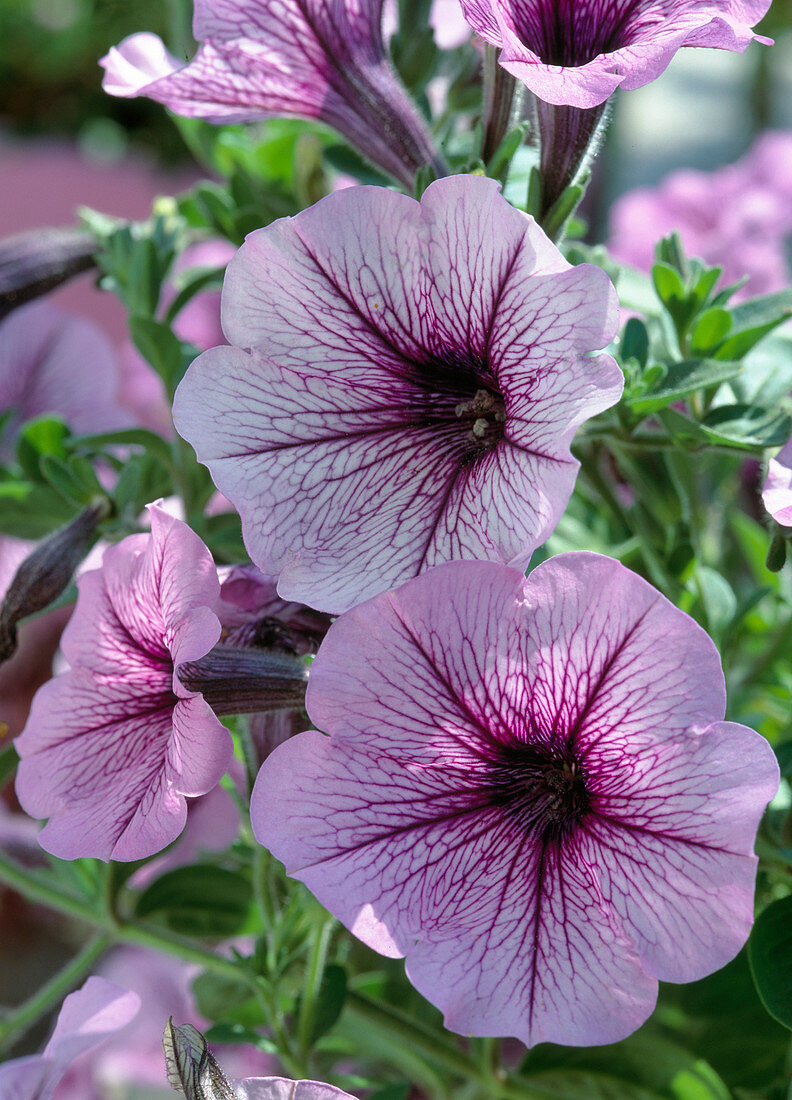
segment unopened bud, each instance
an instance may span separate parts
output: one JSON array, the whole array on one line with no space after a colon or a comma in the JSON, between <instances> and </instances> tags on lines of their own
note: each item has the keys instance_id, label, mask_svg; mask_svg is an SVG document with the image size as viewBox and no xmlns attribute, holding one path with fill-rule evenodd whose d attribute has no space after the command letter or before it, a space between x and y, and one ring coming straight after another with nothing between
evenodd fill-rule
<instances>
[{"instance_id":1,"label":"unopened bud","mask_svg":"<svg viewBox=\"0 0 792 1100\"><path fill-rule=\"evenodd\" d=\"M96 239L84 230L72 228L52 228L35 230L18 234L0 241L0 319L25 302L42 295L75 276L95 266L94 254L98 246Z\"/></svg>"},{"instance_id":2,"label":"unopened bud","mask_svg":"<svg viewBox=\"0 0 792 1100\"><path fill-rule=\"evenodd\" d=\"M205 1038L196 1028L189 1024L174 1026L172 1016L166 1025L162 1042L168 1082L174 1090L183 1093L187 1100L237 1100L236 1094L230 1082L213 1055L209 1052Z\"/></svg>"},{"instance_id":3,"label":"unopened bud","mask_svg":"<svg viewBox=\"0 0 792 1100\"><path fill-rule=\"evenodd\" d=\"M224 715L266 712L303 707L309 671L300 657L284 652L256 648L219 645L199 660L180 664L176 670L178 678L188 690L200 692L217 715Z\"/></svg>"},{"instance_id":4,"label":"unopened bud","mask_svg":"<svg viewBox=\"0 0 792 1100\"><path fill-rule=\"evenodd\" d=\"M84 558L96 539L99 527L112 511L112 505L108 498L97 499L70 523L47 538L20 564L10 584L0 608L0 662L7 660L17 648L17 622L46 608L62 594L70 582L76 568Z\"/></svg>"}]
</instances>

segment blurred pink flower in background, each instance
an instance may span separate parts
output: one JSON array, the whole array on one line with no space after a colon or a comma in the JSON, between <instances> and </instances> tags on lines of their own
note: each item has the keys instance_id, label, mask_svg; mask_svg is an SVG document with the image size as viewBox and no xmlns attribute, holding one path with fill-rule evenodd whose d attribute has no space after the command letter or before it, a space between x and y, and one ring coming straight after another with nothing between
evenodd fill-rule
<instances>
[{"instance_id":1,"label":"blurred pink flower in background","mask_svg":"<svg viewBox=\"0 0 792 1100\"><path fill-rule=\"evenodd\" d=\"M3 425L3 442L0 446L0 456L7 459L12 452L9 437L14 435L25 420L46 414L58 414L77 435L132 426L135 421L130 411L123 406L121 390L121 367L112 344L97 326L83 318L67 313L48 299L41 299L17 308L0 323L0 413L11 412L10 420Z\"/></svg>"},{"instance_id":2,"label":"blurred pink flower in background","mask_svg":"<svg viewBox=\"0 0 792 1100\"><path fill-rule=\"evenodd\" d=\"M134 993L100 977L91 976L80 989L65 998L52 1035L42 1054L12 1059L0 1065L0 1096L5 1100L51 1100L68 1069L78 1057L92 1051L114 1033L127 1027L140 1009L140 998Z\"/></svg>"},{"instance_id":3,"label":"blurred pink flower in background","mask_svg":"<svg viewBox=\"0 0 792 1100\"><path fill-rule=\"evenodd\" d=\"M735 298L740 300L784 289L791 282L786 243L792 232L792 131L765 132L741 160L712 172L684 169L672 173L656 188L639 188L620 197L612 207L608 247L617 259L648 272L654 262L655 244L663 237L677 229L687 253L724 269L723 283L733 283L747 276L748 282Z\"/></svg>"}]
</instances>

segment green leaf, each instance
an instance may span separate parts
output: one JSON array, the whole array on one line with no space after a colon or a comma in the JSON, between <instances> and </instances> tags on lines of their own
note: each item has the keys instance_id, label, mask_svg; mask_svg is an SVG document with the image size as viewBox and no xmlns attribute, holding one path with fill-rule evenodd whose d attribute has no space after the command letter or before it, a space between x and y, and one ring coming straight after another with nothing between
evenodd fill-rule
<instances>
[{"instance_id":1,"label":"green leaf","mask_svg":"<svg viewBox=\"0 0 792 1100\"><path fill-rule=\"evenodd\" d=\"M654 265L651 270L651 275L654 286L660 300L667 306L684 302L687 296L686 288L678 271L667 263L661 262Z\"/></svg>"},{"instance_id":2,"label":"green leaf","mask_svg":"<svg viewBox=\"0 0 792 1100\"><path fill-rule=\"evenodd\" d=\"M733 319L733 331L738 332L748 330L768 324L781 322L792 315L792 288L749 300L735 307L730 311Z\"/></svg>"},{"instance_id":3,"label":"green leaf","mask_svg":"<svg viewBox=\"0 0 792 1100\"><path fill-rule=\"evenodd\" d=\"M129 320L130 333L137 348L146 360L157 372L165 383L167 389L172 392L180 380L190 357L185 355L185 349L190 346L183 344L167 325L148 317L132 316Z\"/></svg>"},{"instance_id":4,"label":"green leaf","mask_svg":"<svg viewBox=\"0 0 792 1100\"><path fill-rule=\"evenodd\" d=\"M542 219L542 227L549 238L555 241L561 237L567 224L577 209L585 193L590 176L588 172L579 181L566 187Z\"/></svg>"},{"instance_id":5,"label":"green leaf","mask_svg":"<svg viewBox=\"0 0 792 1100\"><path fill-rule=\"evenodd\" d=\"M74 518L77 510L51 488L20 481L0 482L0 533L25 539L38 540L44 538L57 528Z\"/></svg>"},{"instance_id":6,"label":"green leaf","mask_svg":"<svg viewBox=\"0 0 792 1100\"><path fill-rule=\"evenodd\" d=\"M411 1083L407 1082L400 1082L383 1087L370 1094L369 1100L407 1100L411 1092Z\"/></svg>"},{"instance_id":7,"label":"green leaf","mask_svg":"<svg viewBox=\"0 0 792 1100\"><path fill-rule=\"evenodd\" d=\"M93 451L116 446L141 446L148 452L154 452L164 463L170 463L172 459L170 446L167 441L155 433L146 429L135 428L76 437L73 441L74 448L84 448Z\"/></svg>"},{"instance_id":8,"label":"green leaf","mask_svg":"<svg viewBox=\"0 0 792 1100\"><path fill-rule=\"evenodd\" d=\"M695 355L705 355L714 351L724 340L732 328L732 317L728 310L720 308L710 308L698 316L692 328L690 342L690 350Z\"/></svg>"},{"instance_id":9,"label":"green leaf","mask_svg":"<svg viewBox=\"0 0 792 1100\"><path fill-rule=\"evenodd\" d=\"M246 552L242 536L240 516L235 512L228 512L206 518L202 536L217 561L222 564L231 564L246 560Z\"/></svg>"},{"instance_id":10,"label":"green leaf","mask_svg":"<svg viewBox=\"0 0 792 1100\"><path fill-rule=\"evenodd\" d=\"M328 147L324 154L327 161L334 169L345 174L351 175L363 183L367 184L386 185L390 183L389 178L370 166L359 153L345 145L338 144Z\"/></svg>"},{"instance_id":11,"label":"green leaf","mask_svg":"<svg viewBox=\"0 0 792 1100\"><path fill-rule=\"evenodd\" d=\"M721 359L742 359L763 339L784 322L785 318L737 333L728 338L714 353L715 357Z\"/></svg>"},{"instance_id":12,"label":"green leaf","mask_svg":"<svg viewBox=\"0 0 792 1100\"><path fill-rule=\"evenodd\" d=\"M41 481L42 477L40 464L43 456L50 455L60 458L66 458L65 440L69 437L69 429L61 418L49 416L42 416L26 423L18 436L16 448L17 461L27 476L33 481Z\"/></svg>"},{"instance_id":13,"label":"green leaf","mask_svg":"<svg viewBox=\"0 0 792 1100\"><path fill-rule=\"evenodd\" d=\"M507 132L487 164L487 174L494 178L502 178L508 170L512 159L525 139L531 124L526 120Z\"/></svg>"},{"instance_id":14,"label":"green leaf","mask_svg":"<svg viewBox=\"0 0 792 1100\"><path fill-rule=\"evenodd\" d=\"M749 941L748 951L750 965L756 988L765 1007L771 1016L786 1027L792 1029L792 896L776 900L760 914L753 928Z\"/></svg>"},{"instance_id":15,"label":"green leaf","mask_svg":"<svg viewBox=\"0 0 792 1100\"><path fill-rule=\"evenodd\" d=\"M712 359L693 359L670 364L667 369L660 385L646 393L638 394L633 400L628 394L625 400L636 414L645 415L657 411L687 395L700 390L711 388L736 377L742 372L742 364L731 362L722 362Z\"/></svg>"},{"instance_id":16,"label":"green leaf","mask_svg":"<svg viewBox=\"0 0 792 1100\"><path fill-rule=\"evenodd\" d=\"M59 495L81 507L88 503L96 495L104 492L90 463L79 456L72 456L65 461L53 455L43 455L40 460L41 474Z\"/></svg>"},{"instance_id":17,"label":"green leaf","mask_svg":"<svg viewBox=\"0 0 792 1100\"><path fill-rule=\"evenodd\" d=\"M214 1025L205 1032L206 1041L213 1044L243 1044L251 1046L266 1053L275 1055L279 1053L277 1045L269 1038L241 1024L229 1023L220 1023Z\"/></svg>"},{"instance_id":18,"label":"green leaf","mask_svg":"<svg viewBox=\"0 0 792 1100\"><path fill-rule=\"evenodd\" d=\"M620 344L620 354L623 361L634 359L642 368L646 366L649 350L649 339L647 327L644 322L637 318L630 318L625 325Z\"/></svg>"},{"instance_id":19,"label":"green leaf","mask_svg":"<svg viewBox=\"0 0 792 1100\"><path fill-rule=\"evenodd\" d=\"M207 971L197 976L192 984L192 991L195 998L196 1006L201 1015L212 1021L220 1021L249 1028L261 1027L266 1021L266 1017L248 982L242 979L236 980Z\"/></svg>"},{"instance_id":20,"label":"green leaf","mask_svg":"<svg viewBox=\"0 0 792 1100\"><path fill-rule=\"evenodd\" d=\"M710 411L700 423L701 428L713 442L722 443L748 448L767 448L784 444L792 433L792 417L783 411L766 409L755 405L736 404L720 406Z\"/></svg>"},{"instance_id":21,"label":"green leaf","mask_svg":"<svg viewBox=\"0 0 792 1100\"><path fill-rule=\"evenodd\" d=\"M528 1067L534 1071L526 1074L527 1081L543 1089L551 1089L548 1094L561 1100L639 1100L731 1100L729 1090L710 1065L663 1035L645 1029L620 1043L589 1049L569 1049L548 1045L530 1053L527 1060ZM544 1072L535 1072L547 1066Z\"/></svg>"},{"instance_id":22,"label":"green leaf","mask_svg":"<svg viewBox=\"0 0 792 1100\"><path fill-rule=\"evenodd\" d=\"M713 268L709 268L700 276L693 289L693 293L695 296L700 308L704 306L722 274L723 270L720 266Z\"/></svg>"},{"instance_id":23,"label":"green leaf","mask_svg":"<svg viewBox=\"0 0 792 1100\"><path fill-rule=\"evenodd\" d=\"M0 791L9 779L14 773L19 762L19 758L13 744L10 744L0 752ZM0 720L0 727L3 726L2 720Z\"/></svg>"},{"instance_id":24,"label":"green leaf","mask_svg":"<svg viewBox=\"0 0 792 1100\"><path fill-rule=\"evenodd\" d=\"M732 588L726 579L716 570L698 563L694 576L706 615L709 633L714 636L714 640L719 641L724 631L732 621L737 611L737 599Z\"/></svg>"},{"instance_id":25,"label":"green leaf","mask_svg":"<svg viewBox=\"0 0 792 1100\"><path fill-rule=\"evenodd\" d=\"M170 929L187 935L209 938L227 938L239 934L245 926L253 900L253 891L249 880L239 873L208 865L194 865L177 869L160 877L139 896L135 909L138 917L154 917L164 922Z\"/></svg>"},{"instance_id":26,"label":"green leaf","mask_svg":"<svg viewBox=\"0 0 792 1100\"><path fill-rule=\"evenodd\" d=\"M176 491L170 469L164 466L155 455L144 454L131 457L124 466L114 488L113 499L117 513L133 521L147 504L162 497L166 497Z\"/></svg>"},{"instance_id":27,"label":"green leaf","mask_svg":"<svg viewBox=\"0 0 792 1100\"><path fill-rule=\"evenodd\" d=\"M347 978L344 968L334 963L326 967L314 1006L313 1021L310 1038L311 1045L332 1028L340 1016L346 999L347 991Z\"/></svg>"}]
</instances>

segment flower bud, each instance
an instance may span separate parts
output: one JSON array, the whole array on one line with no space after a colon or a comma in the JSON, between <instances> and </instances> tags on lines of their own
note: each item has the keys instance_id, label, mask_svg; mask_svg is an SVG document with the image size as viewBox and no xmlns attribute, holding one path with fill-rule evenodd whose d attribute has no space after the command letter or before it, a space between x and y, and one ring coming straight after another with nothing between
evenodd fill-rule
<instances>
[{"instance_id":1,"label":"flower bud","mask_svg":"<svg viewBox=\"0 0 792 1100\"><path fill-rule=\"evenodd\" d=\"M217 715L268 712L303 706L308 670L301 658L285 652L258 648L218 645L199 660L178 664L176 671L179 681L190 691L200 692Z\"/></svg>"},{"instance_id":2,"label":"flower bud","mask_svg":"<svg viewBox=\"0 0 792 1100\"><path fill-rule=\"evenodd\" d=\"M69 584L75 570L95 541L100 524L111 514L112 505L108 498L98 497L76 518L43 541L18 567L0 608L0 662L7 660L17 648L17 622L46 608L60 596Z\"/></svg>"},{"instance_id":3,"label":"flower bud","mask_svg":"<svg viewBox=\"0 0 792 1100\"><path fill-rule=\"evenodd\" d=\"M74 228L49 228L20 233L0 241L0 319L18 306L48 292L62 283L95 266L94 254L98 246L94 237L82 230Z\"/></svg>"}]
</instances>

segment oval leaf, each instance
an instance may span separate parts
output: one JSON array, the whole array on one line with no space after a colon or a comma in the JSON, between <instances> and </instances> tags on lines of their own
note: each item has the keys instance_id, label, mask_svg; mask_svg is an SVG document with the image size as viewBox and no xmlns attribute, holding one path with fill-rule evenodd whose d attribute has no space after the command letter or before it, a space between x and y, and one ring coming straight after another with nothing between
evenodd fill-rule
<instances>
[{"instance_id":1,"label":"oval leaf","mask_svg":"<svg viewBox=\"0 0 792 1100\"><path fill-rule=\"evenodd\" d=\"M760 915L755 924L749 942L749 960L756 988L767 1012L786 1027L792 1029L792 897L787 897L774 902Z\"/></svg>"}]
</instances>

